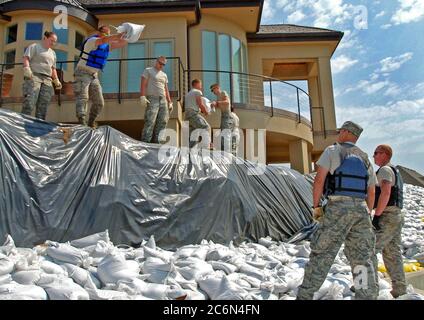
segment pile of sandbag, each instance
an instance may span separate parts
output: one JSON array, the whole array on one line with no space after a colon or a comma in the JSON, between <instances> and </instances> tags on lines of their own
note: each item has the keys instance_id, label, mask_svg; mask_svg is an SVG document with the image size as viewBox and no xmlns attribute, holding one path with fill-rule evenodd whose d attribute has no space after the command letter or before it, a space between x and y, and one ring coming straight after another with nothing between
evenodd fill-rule
<instances>
[{"instance_id":1,"label":"pile of sandbag","mask_svg":"<svg viewBox=\"0 0 424 320\"><path fill-rule=\"evenodd\" d=\"M305 265L309 262L310 244L306 241L295 244L274 241L270 238L262 238L256 243L244 242L237 246L232 243L225 245L203 240L200 244L182 246L174 251L164 250L157 246L153 237L141 243L139 248L112 244L106 231L66 243L48 241L31 249L16 247L12 237L8 236L0 250L0 299L67 300L85 300L89 299L102 300L120 299L131 300L207 300L293 300L303 279ZM422 253L424 204L422 190L406 185L405 210L405 224L403 246L406 260ZM315 294L314 299L350 300L355 295L350 289L353 284L351 270L342 248L338 254L323 285ZM393 299L390 293L391 287L380 272L380 299ZM397 299L424 299L409 286L408 294Z\"/></svg>"}]
</instances>

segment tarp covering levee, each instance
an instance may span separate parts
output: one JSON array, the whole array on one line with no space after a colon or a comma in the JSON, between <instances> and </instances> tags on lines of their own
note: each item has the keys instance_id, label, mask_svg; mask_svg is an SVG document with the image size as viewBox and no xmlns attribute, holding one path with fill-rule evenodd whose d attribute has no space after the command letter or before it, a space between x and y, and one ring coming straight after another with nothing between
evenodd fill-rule
<instances>
[{"instance_id":1,"label":"tarp covering levee","mask_svg":"<svg viewBox=\"0 0 424 320\"><path fill-rule=\"evenodd\" d=\"M141 143L108 126L101 127L96 130L81 126L64 126L42 121L7 110L0 109L0 239L10 233L19 246L31 246L49 239L64 242L108 229L113 242L135 246L153 234L160 247L169 248L200 242L203 238L220 243L250 239L255 240L268 235L277 240L286 240L311 224L310 208L312 204L311 184L299 173L284 167L270 166L258 167L247 161L239 160L240 164L230 164L233 156L216 151L208 154L183 148L168 147L168 152L163 152L159 145Z\"/></svg>"}]
</instances>

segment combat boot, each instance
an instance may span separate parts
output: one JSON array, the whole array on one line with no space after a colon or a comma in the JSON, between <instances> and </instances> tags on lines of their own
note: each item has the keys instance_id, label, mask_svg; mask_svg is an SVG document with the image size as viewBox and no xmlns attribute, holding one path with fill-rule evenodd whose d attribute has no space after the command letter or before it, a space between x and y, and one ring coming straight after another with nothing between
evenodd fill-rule
<instances>
[{"instance_id":1,"label":"combat boot","mask_svg":"<svg viewBox=\"0 0 424 320\"><path fill-rule=\"evenodd\" d=\"M80 116L82 117L78 117L78 123L85 126L87 125L87 122L84 116Z\"/></svg>"},{"instance_id":2,"label":"combat boot","mask_svg":"<svg viewBox=\"0 0 424 320\"><path fill-rule=\"evenodd\" d=\"M95 120L90 118L87 125L93 129L97 129L98 126L96 121Z\"/></svg>"}]
</instances>

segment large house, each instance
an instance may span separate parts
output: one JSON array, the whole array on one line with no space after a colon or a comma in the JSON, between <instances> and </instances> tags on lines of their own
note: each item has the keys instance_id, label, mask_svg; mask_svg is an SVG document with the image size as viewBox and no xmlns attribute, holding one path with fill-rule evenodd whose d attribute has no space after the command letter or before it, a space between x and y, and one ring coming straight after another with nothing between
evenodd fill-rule
<instances>
[{"instance_id":1,"label":"large house","mask_svg":"<svg viewBox=\"0 0 424 320\"><path fill-rule=\"evenodd\" d=\"M343 32L293 25L260 25L264 0L169 0L165 1L149 0L64 0L60 1L44 0L0 1L0 46L2 95L0 102L2 107L20 111L22 102L21 91L23 76L20 64L25 47L42 38L43 31L52 30L58 34L59 41L55 48L65 85L61 93L54 98L50 107L47 120L67 123L76 122L75 105L72 89L74 62L79 56L79 48L85 37L94 33L99 25L119 26L123 21L147 25L140 40L120 50L112 51L108 64L101 76L106 102L105 108L98 119L101 124L108 124L134 138L140 139L143 126L144 111L138 103L141 72L161 54L169 58L166 66L175 107L168 126L178 133L175 145L183 145L184 117L184 94L188 91L190 80L197 78L203 79L206 96L211 98L208 85L218 82L230 93L244 133L244 144L240 155L247 159L269 164L276 163L290 163L291 167L303 173L308 173L325 147L334 142L336 135L336 121L330 60L343 36ZM62 12L59 5L67 7L67 29L55 28L54 22ZM219 112L207 117L212 128L219 128Z\"/></svg>"}]
</instances>

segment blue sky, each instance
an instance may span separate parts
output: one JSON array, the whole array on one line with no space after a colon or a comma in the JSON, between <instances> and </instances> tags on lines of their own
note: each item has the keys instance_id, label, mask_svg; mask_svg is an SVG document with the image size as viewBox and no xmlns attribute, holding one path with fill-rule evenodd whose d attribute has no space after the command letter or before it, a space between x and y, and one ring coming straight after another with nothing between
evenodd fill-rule
<instances>
[{"instance_id":1,"label":"blue sky","mask_svg":"<svg viewBox=\"0 0 424 320\"><path fill-rule=\"evenodd\" d=\"M416 170L424 175L424 0L345 1L341 0L265 0L261 24L277 24L286 23L327 28L346 32L344 37L332 59L333 82L335 95L337 122L340 126L346 119L355 121L364 127L364 132L358 143L370 156L377 145L383 143L390 144L394 150L393 162Z\"/></svg>"}]
</instances>

